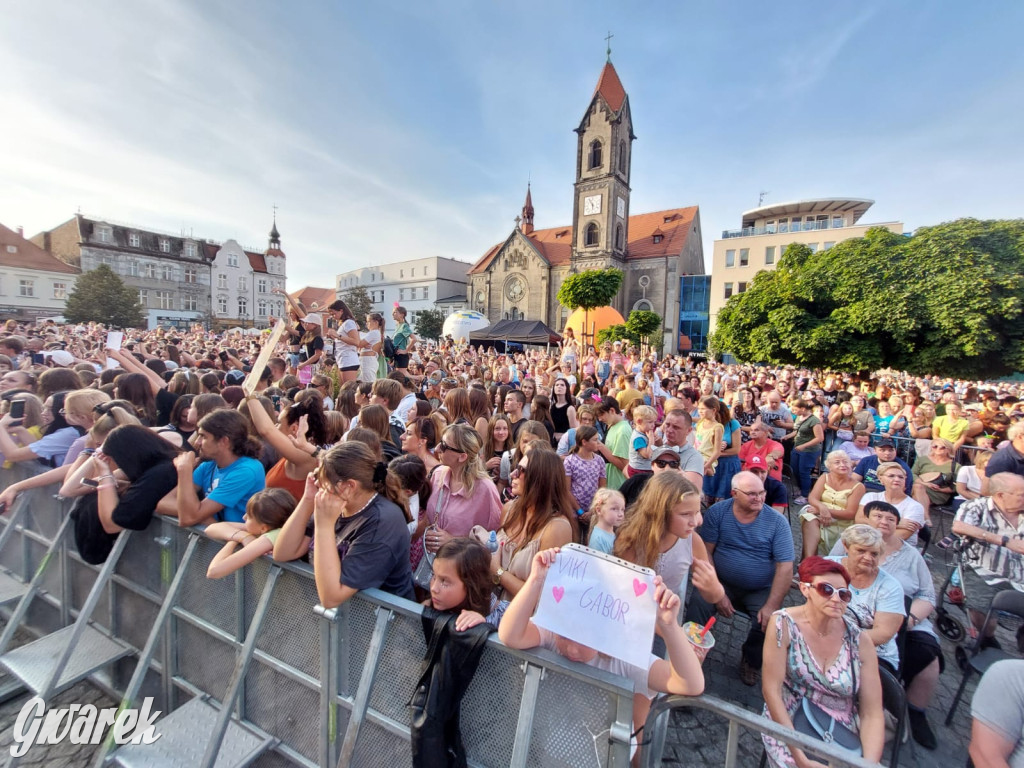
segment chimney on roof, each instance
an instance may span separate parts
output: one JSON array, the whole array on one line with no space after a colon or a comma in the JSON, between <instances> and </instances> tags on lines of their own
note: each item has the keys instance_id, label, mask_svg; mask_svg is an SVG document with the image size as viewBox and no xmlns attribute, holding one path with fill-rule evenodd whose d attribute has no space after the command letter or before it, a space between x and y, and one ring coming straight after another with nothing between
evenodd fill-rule
<instances>
[{"instance_id":1,"label":"chimney on roof","mask_svg":"<svg viewBox=\"0 0 1024 768\"><path fill-rule=\"evenodd\" d=\"M522 211L522 231L524 235L530 235L534 230L534 226L533 222L534 216L534 209L532 203L530 185L528 182L528 189L524 205Z\"/></svg>"},{"instance_id":2,"label":"chimney on roof","mask_svg":"<svg viewBox=\"0 0 1024 768\"><path fill-rule=\"evenodd\" d=\"M23 237L24 233L23 226L19 225L16 230L19 237Z\"/></svg>"}]
</instances>

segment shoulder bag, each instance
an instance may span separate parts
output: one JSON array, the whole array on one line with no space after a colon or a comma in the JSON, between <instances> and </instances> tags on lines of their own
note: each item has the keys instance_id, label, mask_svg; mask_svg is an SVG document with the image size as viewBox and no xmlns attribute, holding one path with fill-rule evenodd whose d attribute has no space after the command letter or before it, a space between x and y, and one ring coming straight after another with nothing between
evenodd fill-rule
<instances>
[{"instance_id":1,"label":"shoulder bag","mask_svg":"<svg viewBox=\"0 0 1024 768\"><path fill-rule=\"evenodd\" d=\"M820 740L828 744L839 747L858 756L862 756L862 747L859 734L837 720L811 701L806 696L800 702L792 718L794 728L797 732ZM851 644L851 669L853 676L853 696L856 697L858 692L856 666L856 648ZM850 634L847 628L846 635L848 639Z\"/></svg>"}]
</instances>

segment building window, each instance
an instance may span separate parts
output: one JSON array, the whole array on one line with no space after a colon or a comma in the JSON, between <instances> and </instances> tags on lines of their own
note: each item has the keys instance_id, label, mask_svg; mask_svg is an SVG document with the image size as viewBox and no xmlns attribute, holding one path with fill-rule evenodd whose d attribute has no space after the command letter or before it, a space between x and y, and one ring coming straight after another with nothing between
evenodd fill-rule
<instances>
[{"instance_id":1,"label":"building window","mask_svg":"<svg viewBox=\"0 0 1024 768\"><path fill-rule=\"evenodd\" d=\"M102 226L97 229L97 238L100 242L107 243L112 242L112 230L108 227Z\"/></svg>"},{"instance_id":2,"label":"building window","mask_svg":"<svg viewBox=\"0 0 1024 768\"><path fill-rule=\"evenodd\" d=\"M223 289L227 289L227 276L224 274L218 274L218 288Z\"/></svg>"},{"instance_id":3,"label":"building window","mask_svg":"<svg viewBox=\"0 0 1024 768\"><path fill-rule=\"evenodd\" d=\"M172 281L174 278L174 273L172 265L163 265L161 269L161 276L164 281Z\"/></svg>"},{"instance_id":4,"label":"building window","mask_svg":"<svg viewBox=\"0 0 1024 768\"><path fill-rule=\"evenodd\" d=\"M819 245L818 243L810 243L809 242L808 247L812 253L814 253L818 251Z\"/></svg>"},{"instance_id":5,"label":"building window","mask_svg":"<svg viewBox=\"0 0 1024 768\"><path fill-rule=\"evenodd\" d=\"M661 243L663 239L663 235L658 234L653 236L653 243L656 244Z\"/></svg>"},{"instance_id":6,"label":"building window","mask_svg":"<svg viewBox=\"0 0 1024 768\"><path fill-rule=\"evenodd\" d=\"M267 302L262 299L258 301L258 315L261 317L265 317L267 314Z\"/></svg>"},{"instance_id":7,"label":"building window","mask_svg":"<svg viewBox=\"0 0 1024 768\"><path fill-rule=\"evenodd\" d=\"M376 275L376 273L371 273L371 281L375 281Z\"/></svg>"},{"instance_id":8,"label":"building window","mask_svg":"<svg viewBox=\"0 0 1024 768\"><path fill-rule=\"evenodd\" d=\"M739 250L739 264L742 268L748 266L749 260L749 249L744 248Z\"/></svg>"},{"instance_id":9,"label":"building window","mask_svg":"<svg viewBox=\"0 0 1024 768\"><path fill-rule=\"evenodd\" d=\"M132 259L128 261L127 271L130 276L138 277L140 274L140 269L138 261Z\"/></svg>"},{"instance_id":10,"label":"building window","mask_svg":"<svg viewBox=\"0 0 1024 768\"><path fill-rule=\"evenodd\" d=\"M197 311L197 298L194 296L182 296L182 310L187 311Z\"/></svg>"},{"instance_id":11,"label":"building window","mask_svg":"<svg viewBox=\"0 0 1024 768\"><path fill-rule=\"evenodd\" d=\"M173 309L172 293L169 291L157 291L156 294L157 308L162 309Z\"/></svg>"},{"instance_id":12,"label":"building window","mask_svg":"<svg viewBox=\"0 0 1024 768\"><path fill-rule=\"evenodd\" d=\"M248 286L246 276L238 276L238 291L246 291Z\"/></svg>"},{"instance_id":13,"label":"building window","mask_svg":"<svg viewBox=\"0 0 1024 768\"><path fill-rule=\"evenodd\" d=\"M423 269L423 272L424 276L428 276L429 274L429 267L425 266Z\"/></svg>"},{"instance_id":14,"label":"building window","mask_svg":"<svg viewBox=\"0 0 1024 768\"><path fill-rule=\"evenodd\" d=\"M842 216L833 216L832 221L832 228L842 228L844 225L844 221Z\"/></svg>"},{"instance_id":15,"label":"building window","mask_svg":"<svg viewBox=\"0 0 1024 768\"><path fill-rule=\"evenodd\" d=\"M247 299L243 298L239 298L238 303L238 316L241 318L247 316Z\"/></svg>"},{"instance_id":16,"label":"building window","mask_svg":"<svg viewBox=\"0 0 1024 768\"><path fill-rule=\"evenodd\" d=\"M225 315L227 314L227 310L228 304L226 297L218 297L218 314Z\"/></svg>"},{"instance_id":17,"label":"building window","mask_svg":"<svg viewBox=\"0 0 1024 768\"><path fill-rule=\"evenodd\" d=\"M826 250L830 249L835 246L835 242L833 241L825 241L824 244L824 250Z\"/></svg>"},{"instance_id":18,"label":"building window","mask_svg":"<svg viewBox=\"0 0 1024 768\"><path fill-rule=\"evenodd\" d=\"M592 222L586 227L585 242L585 246L597 246L599 242L599 228L597 224Z\"/></svg>"},{"instance_id":19,"label":"building window","mask_svg":"<svg viewBox=\"0 0 1024 768\"><path fill-rule=\"evenodd\" d=\"M788 218L780 218L778 222L778 233L785 233L789 231L788 224Z\"/></svg>"},{"instance_id":20,"label":"building window","mask_svg":"<svg viewBox=\"0 0 1024 768\"><path fill-rule=\"evenodd\" d=\"M776 222L774 220L766 222L765 230L767 234L772 234L776 233Z\"/></svg>"},{"instance_id":21,"label":"building window","mask_svg":"<svg viewBox=\"0 0 1024 768\"><path fill-rule=\"evenodd\" d=\"M157 275L157 265L150 263L144 264L143 276L146 278L155 279Z\"/></svg>"},{"instance_id":22,"label":"building window","mask_svg":"<svg viewBox=\"0 0 1024 768\"><path fill-rule=\"evenodd\" d=\"M161 238L159 242L159 248L161 252L168 253L170 252L170 244L169 240Z\"/></svg>"},{"instance_id":23,"label":"building window","mask_svg":"<svg viewBox=\"0 0 1024 768\"><path fill-rule=\"evenodd\" d=\"M267 293L267 283L266 279L258 279L258 289L260 293Z\"/></svg>"},{"instance_id":24,"label":"building window","mask_svg":"<svg viewBox=\"0 0 1024 768\"><path fill-rule=\"evenodd\" d=\"M186 267L184 271L184 281L187 283L193 283L193 284L197 282L197 273L195 267Z\"/></svg>"},{"instance_id":25,"label":"building window","mask_svg":"<svg viewBox=\"0 0 1024 768\"><path fill-rule=\"evenodd\" d=\"M411 277L415 277L415 267L414 267L412 268L411 269Z\"/></svg>"},{"instance_id":26,"label":"building window","mask_svg":"<svg viewBox=\"0 0 1024 768\"><path fill-rule=\"evenodd\" d=\"M404 278L404 269L400 269L400 278Z\"/></svg>"},{"instance_id":27,"label":"building window","mask_svg":"<svg viewBox=\"0 0 1024 768\"><path fill-rule=\"evenodd\" d=\"M195 243L186 243L185 248L185 255L190 258L195 258L197 255L197 247Z\"/></svg>"},{"instance_id":28,"label":"building window","mask_svg":"<svg viewBox=\"0 0 1024 768\"><path fill-rule=\"evenodd\" d=\"M617 225L616 230L616 249L621 250L623 249L623 229L622 225Z\"/></svg>"},{"instance_id":29,"label":"building window","mask_svg":"<svg viewBox=\"0 0 1024 768\"><path fill-rule=\"evenodd\" d=\"M603 159L602 154L602 145L599 140L595 140L590 144L589 161L588 169L601 168Z\"/></svg>"},{"instance_id":30,"label":"building window","mask_svg":"<svg viewBox=\"0 0 1024 768\"><path fill-rule=\"evenodd\" d=\"M138 233L130 233L128 239L130 248L131 246L136 248L140 247L140 237Z\"/></svg>"},{"instance_id":31,"label":"building window","mask_svg":"<svg viewBox=\"0 0 1024 768\"><path fill-rule=\"evenodd\" d=\"M34 297L34 281L32 280L21 279L19 282L19 296L24 297Z\"/></svg>"},{"instance_id":32,"label":"building window","mask_svg":"<svg viewBox=\"0 0 1024 768\"><path fill-rule=\"evenodd\" d=\"M775 262L776 250L776 246L767 246L765 252L765 265L773 265Z\"/></svg>"},{"instance_id":33,"label":"building window","mask_svg":"<svg viewBox=\"0 0 1024 768\"><path fill-rule=\"evenodd\" d=\"M429 286L424 286L422 289L422 297L425 301L429 299Z\"/></svg>"},{"instance_id":34,"label":"building window","mask_svg":"<svg viewBox=\"0 0 1024 768\"><path fill-rule=\"evenodd\" d=\"M737 292L740 293L744 293L747 289L748 282L739 282L738 284L738 288Z\"/></svg>"},{"instance_id":35,"label":"building window","mask_svg":"<svg viewBox=\"0 0 1024 768\"><path fill-rule=\"evenodd\" d=\"M238 267L238 256L230 253L227 257L227 265L230 267Z\"/></svg>"},{"instance_id":36,"label":"building window","mask_svg":"<svg viewBox=\"0 0 1024 768\"><path fill-rule=\"evenodd\" d=\"M67 298L67 284L62 282L53 282L53 298L63 300Z\"/></svg>"},{"instance_id":37,"label":"building window","mask_svg":"<svg viewBox=\"0 0 1024 768\"><path fill-rule=\"evenodd\" d=\"M733 294L733 282L727 282L724 286L724 298L726 299L730 298Z\"/></svg>"},{"instance_id":38,"label":"building window","mask_svg":"<svg viewBox=\"0 0 1024 768\"><path fill-rule=\"evenodd\" d=\"M138 289L138 300L140 304L144 307L148 307L148 289Z\"/></svg>"},{"instance_id":39,"label":"building window","mask_svg":"<svg viewBox=\"0 0 1024 768\"><path fill-rule=\"evenodd\" d=\"M7 245L6 248L6 252L9 253L14 254L18 252L17 246L13 245Z\"/></svg>"},{"instance_id":40,"label":"building window","mask_svg":"<svg viewBox=\"0 0 1024 768\"><path fill-rule=\"evenodd\" d=\"M627 167L626 144L624 140L620 140L619 147L619 171L623 174L627 174Z\"/></svg>"},{"instance_id":41,"label":"building window","mask_svg":"<svg viewBox=\"0 0 1024 768\"><path fill-rule=\"evenodd\" d=\"M734 267L735 263L736 251L731 249L726 251L726 259L725 266L728 268Z\"/></svg>"}]
</instances>

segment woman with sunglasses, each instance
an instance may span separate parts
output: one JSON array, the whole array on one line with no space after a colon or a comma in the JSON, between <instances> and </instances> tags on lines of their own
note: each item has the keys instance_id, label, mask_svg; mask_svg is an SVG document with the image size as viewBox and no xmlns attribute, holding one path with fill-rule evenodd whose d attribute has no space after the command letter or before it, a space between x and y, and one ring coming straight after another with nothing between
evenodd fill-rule
<instances>
[{"instance_id":1,"label":"woman with sunglasses","mask_svg":"<svg viewBox=\"0 0 1024 768\"><path fill-rule=\"evenodd\" d=\"M401 447L404 454L418 457L424 462L428 476L433 475L434 469L441 464L435 456L435 451L438 441L438 437L443 431L443 422L436 413L429 416L418 416L411 421L407 423L406 430L401 437Z\"/></svg>"},{"instance_id":2,"label":"woman with sunglasses","mask_svg":"<svg viewBox=\"0 0 1024 768\"><path fill-rule=\"evenodd\" d=\"M858 733L866 762L876 762L881 758L885 737L881 686L877 669L878 661L871 638L846 616L846 610L853 597L850 572L840 564L818 556L811 556L802 561L799 568L800 591L806 601L801 605L783 609L772 614L775 631L766 633L763 651L762 690L765 702L764 714L780 725L790 728L805 698L845 727ZM764 734L763 739L769 764L775 768L793 766L820 768L823 763Z\"/></svg>"},{"instance_id":3,"label":"woman with sunglasses","mask_svg":"<svg viewBox=\"0 0 1024 768\"><path fill-rule=\"evenodd\" d=\"M944 663L939 641L929 618L937 605L934 583L927 565L917 548L898 535L901 516L896 506L885 501L877 500L868 502L864 507L867 523L881 534L883 550L879 565L900 583L909 609L900 670L907 693L911 731L916 741L928 749L936 749L937 740L929 725L925 714L936 688ZM831 554L835 556L844 554L843 544L839 542Z\"/></svg>"},{"instance_id":4,"label":"woman with sunglasses","mask_svg":"<svg viewBox=\"0 0 1024 768\"><path fill-rule=\"evenodd\" d=\"M924 510L925 525L931 526L930 509L931 505L942 506L950 504L955 492L955 478L957 470L955 465L953 444L946 439L939 437L933 437L927 456L917 456L912 468L914 479L912 495L922 506Z\"/></svg>"},{"instance_id":5,"label":"woman with sunglasses","mask_svg":"<svg viewBox=\"0 0 1024 768\"><path fill-rule=\"evenodd\" d=\"M475 525L479 525L488 531L497 531L501 520L501 507L498 492L480 458L481 441L474 428L467 424L453 424L445 430L435 452L441 466L431 475L431 493L426 506L426 514L420 516L420 525L416 535L421 536L426 533L424 545L432 555L451 538L468 536Z\"/></svg>"},{"instance_id":6,"label":"woman with sunglasses","mask_svg":"<svg viewBox=\"0 0 1024 768\"><path fill-rule=\"evenodd\" d=\"M870 525L856 524L844 530L841 539L846 552L846 556L832 556L828 558L840 563L849 571L853 597L848 607L849 612L863 632L869 636L876 649L880 665L884 666L895 676L900 665L896 636L905 618L905 607L903 591L899 581L878 566L885 552L882 534Z\"/></svg>"}]
</instances>

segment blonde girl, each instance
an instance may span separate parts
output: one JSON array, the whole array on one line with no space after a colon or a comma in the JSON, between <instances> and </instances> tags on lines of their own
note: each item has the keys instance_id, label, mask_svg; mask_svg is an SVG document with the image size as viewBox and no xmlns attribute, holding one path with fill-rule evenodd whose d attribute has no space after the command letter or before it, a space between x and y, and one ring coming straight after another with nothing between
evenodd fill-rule
<instances>
[{"instance_id":1,"label":"blonde girl","mask_svg":"<svg viewBox=\"0 0 1024 768\"><path fill-rule=\"evenodd\" d=\"M220 522L208 525L205 532L210 538L225 541L225 545L211 560L207 573L207 578L218 579L231 574L263 555L272 553L278 534L297 504L293 494L282 488L268 488L253 495L246 504L246 512L242 523Z\"/></svg>"},{"instance_id":2,"label":"blonde girl","mask_svg":"<svg viewBox=\"0 0 1024 768\"><path fill-rule=\"evenodd\" d=\"M610 554L613 552L616 530L625 520L625 497L619 491L601 487L594 495L588 512L590 521L587 546L593 549Z\"/></svg>"},{"instance_id":3,"label":"blonde girl","mask_svg":"<svg viewBox=\"0 0 1024 768\"><path fill-rule=\"evenodd\" d=\"M702 398L699 402L698 407L699 419L695 426L697 448L705 460L704 473L705 477L713 476L722 450L722 444L724 432L724 425L717 419L718 409L718 399L712 396Z\"/></svg>"}]
</instances>

